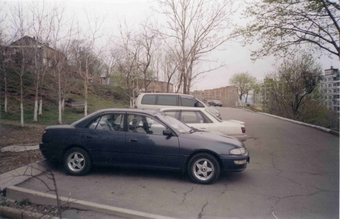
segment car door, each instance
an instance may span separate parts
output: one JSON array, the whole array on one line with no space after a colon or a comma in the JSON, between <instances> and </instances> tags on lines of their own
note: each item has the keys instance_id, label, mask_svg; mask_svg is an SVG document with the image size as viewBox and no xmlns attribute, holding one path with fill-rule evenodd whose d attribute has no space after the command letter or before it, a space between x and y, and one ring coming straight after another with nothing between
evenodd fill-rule
<instances>
[{"instance_id":1,"label":"car door","mask_svg":"<svg viewBox=\"0 0 340 219\"><path fill-rule=\"evenodd\" d=\"M86 148L90 153L92 161L97 164L124 165L125 161L124 157L126 148L125 142L126 134L124 130L122 125L124 121L124 113L109 113L107 114L99 116L93 120L84 128L81 136L81 140L80 144Z\"/></svg>"},{"instance_id":2,"label":"car door","mask_svg":"<svg viewBox=\"0 0 340 219\"><path fill-rule=\"evenodd\" d=\"M150 116L138 114L131 113L127 115L128 130L126 134L126 152L125 157L127 165L138 166L152 167L163 168L179 168L179 144L177 136L171 136L171 137L163 135L163 130L168 128L158 120Z\"/></svg>"}]
</instances>

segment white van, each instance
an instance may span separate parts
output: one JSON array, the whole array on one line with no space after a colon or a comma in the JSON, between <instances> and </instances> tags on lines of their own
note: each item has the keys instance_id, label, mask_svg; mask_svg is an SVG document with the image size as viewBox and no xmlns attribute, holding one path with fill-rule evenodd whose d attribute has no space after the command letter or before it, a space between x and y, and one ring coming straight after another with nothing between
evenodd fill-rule
<instances>
[{"instance_id":1,"label":"white van","mask_svg":"<svg viewBox=\"0 0 340 219\"><path fill-rule=\"evenodd\" d=\"M144 109L151 109L155 110L163 108L176 107L180 106L189 107L200 107L205 108L212 113L220 118L221 118L219 111L218 111L212 107L207 106L204 102L191 95L186 94L172 93L140 93L136 99L135 104L135 108Z\"/></svg>"}]
</instances>

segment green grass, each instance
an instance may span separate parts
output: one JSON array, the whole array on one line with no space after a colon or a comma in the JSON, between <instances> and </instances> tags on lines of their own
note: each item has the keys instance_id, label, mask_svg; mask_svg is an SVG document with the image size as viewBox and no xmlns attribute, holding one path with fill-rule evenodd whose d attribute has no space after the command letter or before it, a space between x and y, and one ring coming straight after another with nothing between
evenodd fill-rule
<instances>
[{"instance_id":1,"label":"green grass","mask_svg":"<svg viewBox=\"0 0 340 219\"><path fill-rule=\"evenodd\" d=\"M124 94L125 90L123 88L92 83L94 84L89 83L88 96L88 114L100 109L109 108L118 108L129 107L128 100ZM0 102L1 111L0 120L7 120L20 122L20 90L19 83L20 79L18 74L12 69L7 69L8 93L8 113L4 113L4 80L3 82L4 72L0 70L0 75L1 79L0 84L1 91ZM43 106L42 116L38 116L38 122L35 124L48 125L58 124L58 114L57 85L53 76L46 74L44 81ZM24 124L33 123L34 98L35 92L33 75L27 71L23 77L24 83ZM67 96L66 101L73 102L84 102L83 80L72 78L71 80L75 82L71 93ZM76 109L65 105L65 110L62 114L62 124L69 124L83 117L84 113L83 109Z\"/></svg>"}]
</instances>

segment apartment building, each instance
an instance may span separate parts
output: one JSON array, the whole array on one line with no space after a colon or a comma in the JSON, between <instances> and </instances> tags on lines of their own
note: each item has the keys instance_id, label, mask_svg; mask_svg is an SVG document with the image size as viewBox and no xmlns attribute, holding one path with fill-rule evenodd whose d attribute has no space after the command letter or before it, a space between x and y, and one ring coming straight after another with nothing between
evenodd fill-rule
<instances>
[{"instance_id":1,"label":"apartment building","mask_svg":"<svg viewBox=\"0 0 340 219\"><path fill-rule=\"evenodd\" d=\"M328 109L330 109L338 113L339 115L340 111L339 109L340 97L340 76L339 69L336 69L332 67L329 69L324 70L324 73L321 81L320 86L324 94L324 102Z\"/></svg>"}]
</instances>

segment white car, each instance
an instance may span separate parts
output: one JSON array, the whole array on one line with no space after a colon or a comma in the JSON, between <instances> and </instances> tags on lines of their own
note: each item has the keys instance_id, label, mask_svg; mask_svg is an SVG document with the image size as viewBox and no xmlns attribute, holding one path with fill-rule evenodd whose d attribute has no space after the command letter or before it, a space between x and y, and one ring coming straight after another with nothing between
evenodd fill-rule
<instances>
[{"instance_id":1,"label":"white car","mask_svg":"<svg viewBox=\"0 0 340 219\"><path fill-rule=\"evenodd\" d=\"M208 111L204 108L197 108L179 107L174 108L164 108L160 109L160 111L181 121L189 126L193 127L197 129L212 132L216 132L237 138L240 141L245 141L247 138L245 126L244 122L236 120L228 120L224 121L220 119Z\"/></svg>"}]
</instances>

